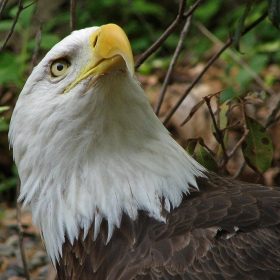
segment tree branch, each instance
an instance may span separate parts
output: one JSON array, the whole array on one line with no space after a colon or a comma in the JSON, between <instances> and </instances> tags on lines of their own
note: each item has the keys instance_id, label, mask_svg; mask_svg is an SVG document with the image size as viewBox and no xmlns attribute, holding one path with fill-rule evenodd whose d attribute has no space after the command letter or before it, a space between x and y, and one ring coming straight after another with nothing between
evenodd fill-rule
<instances>
[{"instance_id":1,"label":"tree branch","mask_svg":"<svg viewBox=\"0 0 280 280\"><path fill-rule=\"evenodd\" d=\"M71 0L70 5L70 30L71 32L75 30L76 28L76 0Z\"/></svg>"},{"instance_id":2,"label":"tree branch","mask_svg":"<svg viewBox=\"0 0 280 280\"><path fill-rule=\"evenodd\" d=\"M0 18L1 20L2 13L6 5L9 0L4 0L1 6L0 11Z\"/></svg>"},{"instance_id":3,"label":"tree branch","mask_svg":"<svg viewBox=\"0 0 280 280\"><path fill-rule=\"evenodd\" d=\"M229 154L228 157L228 159L231 158L236 151L237 149L242 143L246 138L249 132L248 128L247 127L246 120L245 105L242 100L241 102L242 106L242 110L240 111L242 111L243 127L244 131L243 135ZM225 163L226 165L226 162Z\"/></svg>"},{"instance_id":4,"label":"tree branch","mask_svg":"<svg viewBox=\"0 0 280 280\"><path fill-rule=\"evenodd\" d=\"M135 66L135 70L137 70L144 61L152 54L162 46L163 42L167 39L170 34L172 34L175 29L188 17L193 14L193 13L203 0L199 0L190 8L188 12L184 13L182 13L182 8L184 4L181 2L185 1L181 0L178 15L175 20L167 29L157 41L145 52L142 55L136 63Z\"/></svg>"},{"instance_id":5,"label":"tree branch","mask_svg":"<svg viewBox=\"0 0 280 280\"><path fill-rule=\"evenodd\" d=\"M192 89L198 82L203 75L214 62L231 44L234 40L231 38L229 38L223 47L210 59L204 68L191 84L175 105L171 110L164 120L163 123L165 126L167 123L181 104L186 97ZM246 27L242 33L242 37L243 36L252 29L266 17L267 13L266 11L260 18L259 18L254 22L247 27Z\"/></svg>"},{"instance_id":6,"label":"tree branch","mask_svg":"<svg viewBox=\"0 0 280 280\"><path fill-rule=\"evenodd\" d=\"M18 5L18 9L16 14L12 25L11 28L8 33L5 39L3 44L2 45L0 50L0 54L2 53L8 42L13 33L14 29L15 26L18 20L19 16L21 12L24 8L22 2L24 0L19 0Z\"/></svg>"},{"instance_id":7,"label":"tree branch","mask_svg":"<svg viewBox=\"0 0 280 280\"><path fill-rule=\"evenodd\" d=\"M167 87L169 83L170 79L172 73L178 58L183 46L183 43L186 37L189 30L191 20L192 16L188 17L185 25L181 33L180 38L170 64L166 75L164 80L160 95L155 111L156 115L158 115L166 92Z\"/></svg>"},{"instance_id":8,"label":"tree branch","mask_svg":"<svg viewBox=\"0 0 280 280\"><path fill-rule=\"evenodd\" d=\"M39 0L36 0L34 1L29 4L25 6L24 6L22 10L29 8L31 6L37 2Z\"/></svg>"},{"instance_id":9,"label":"tree branch","mask_svg":"<svg viewBox=\"0 0 280 280\"><path fill-rule=\"evenodd\" d=\"M229 38L228 40L222 48L211 58L203 69L191 84L175 105L171 110L164 120L163 123L165 126L167 123L178 108L189 93L208 69L216 60L233 41L232 38Z\"/></svg>"},{"instance_id":10,"label":"tree branch","mask_svg":"<svg viewBox=\"0 0 280 280\"><path fill-rule=\"evenodd\" d=\"M181 0L179 5L179 9L178 16L180 18L182 18L185 10L186 2L185 0Z\"/></svg>"},{"instance_id":11,"label":"tree branch","mask_svg":"<svg viewBox=\"0 0 280 280\"><path fill-rule=\"evenodd\" d=\"M217 95L216 94L212 94L212 95L204 97L204 99L208 108L216 133L216 139L221 146L223 154L224 162L227 162L228 160L228 156L227 154L225 145L223 139L223 131L222 131L217 123L215 116L210 103L213 96Z\"/></svg>"},{"instance_id":12,"label":"tree branch","mask_svg":"<svg viewBox=\"0 0 280 280\"><path fill-rule=\"evenodd\" d=\"M275 122L278 121L277 118L275 118L277 114L280 109L280 100L279 100L275 107L272 111L267 120L266 128Z\"/></svg>"}]
</instances>

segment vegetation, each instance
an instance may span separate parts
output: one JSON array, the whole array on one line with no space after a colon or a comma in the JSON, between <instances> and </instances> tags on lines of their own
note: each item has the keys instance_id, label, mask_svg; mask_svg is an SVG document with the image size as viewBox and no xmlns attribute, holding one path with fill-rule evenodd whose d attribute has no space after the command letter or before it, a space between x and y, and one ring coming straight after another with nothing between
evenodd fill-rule
<instances>
[{"instance_id":1,"label":"vegetation","mask_svg":"<svg viewBox=\"0 0 280 280\"><path fill-rule=\"evenodd\" d=\"M178 16L179 7L186 6L183 12L187 13L193 4L198 6L193 13L186 39L182 40L181 32L187 17L182 17L177 27L171 33L150 56L145 58L138 71L140 79L146 76L156 76L158 87L162 84L175 50L181 40L182 46L175 68L170 68L173 75L166 80L168 84L186 84L185 90L180 92L180 96L187 95L193 88L188 86L198 77L189 73L199 65L206 71L210 60L226 43L230 48L222 52L218 60L208 69L210 79L218 82L222 91L218 94L214 91L197 106L190 109L191 115L189 119L196 115L200 106L209 101L209 109L214 121L213 132L218 142L214 145L206 145L207 139L197 138L189 142L185 139L181 139L188 149L202 164L215 166L214 170L226 171L229 160L234 156L232 152L243 151L245 162L260 175L270 167L279 167L279 145L274 144L280 139L271 140L267 128L280 129L277 125L279 104L276 93L279 89L280 70L278 65L280 60L279 21L279 1L252 0L242 1L201 1L135 0L72 1L47 1L11 1L3 0L0 9L0 91L0 198L13 200L17 179L16 169L13 163L7 139L8 124L18 95L32 69L53 45L70 33L70 26L79 29L94 25L98 26L109 22L113 22L123 27L129 38L137 61L141 61L141 56L167 29ZM265 110L266 119L258 119L259 113L265 106L255 102L264 100L259 95L262 91L266 92L274 107ZM162 106L158 113L169 129L172 122L170 112ZM262 128L269 143L268 150L263 151L262 137L256 132ZM212 99L218 99L219 114L215 114ZM230 140L238 131L238 135L233 144L229 145ZM157 91L151 99L153 106L158 96ZM210 165L204 160L212 158ZM273 157L272 151L273 147L277 150ZM143 87L152 88L147 82ZM170 101L163 99L166 103L175 104ZM206 81L198 80L200 84ZM279 175L279 170L273 176ZM8 40L9 33L13 34ZM15 29L11 33L13 24ZM252 90L254 94L248 95ZM242 159L240 165L244 166ZM255 111L252 115L252 107ZM186 118L189 112L185 112ZM177 77L181 75L181 80Z\"/></svg>"}]
</instances>

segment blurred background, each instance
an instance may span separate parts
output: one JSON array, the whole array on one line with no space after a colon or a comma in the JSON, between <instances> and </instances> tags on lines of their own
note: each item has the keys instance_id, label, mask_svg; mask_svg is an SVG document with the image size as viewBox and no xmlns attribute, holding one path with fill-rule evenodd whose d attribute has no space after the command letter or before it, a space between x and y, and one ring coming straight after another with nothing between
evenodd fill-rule
<instances>
[{"instance_id":1,"label":"blurred background","mask_svg":"<svg viewBox=\"0 0 280 280\"><path fill-rule=\"evenodd\" d=\"M218 58L198 82L166 125L173 136L181 145L185 146L189 138L202 137L207 146L214 150L217 149L217 142L213 134L209 113L205 105L197 111L191 121L182 127L180 125L194 107L204 96L221 91L220 104L233 97L243 97L249 92L267 92L266 102L256 102L246 107L247 113L264 126L272 112L276 110L274 120L278 119L280 79L280 35L277 22L277 12L280 6L279 1L258 0L214 0L204 0L193 13L189 31L184 41L181 53L171 75L164 100L159 112L159 118L163 121L172 108L212 57L225 43L232 36L239 46L234 48L233 44ZM7 134L11 115L18 96L25 82L33 68L48 51L54 45L70 33L70 1L62 0L34 1L0 0L0 46L5 46L0 54L0 217L7 222L0 223L0 242L5 241L13 233L15 220L17 173L9 146ZM76 0L75 12L76 16L75 27L79 29L92 26L98 26L108 23L115 23L121 26L127 34L133 49L135 61L161 36L177 17L180 1L176 0L99 0L92 1ZM152 107L156 106L169 65L179 40L184 23L177 27L159 49L144 62L137 71L137 75L151 103ZM267 128L273 143L274 153L270 168L263 175L258 176L259 182L271 185L280 185L280 131L279 122L275 122ZM238 28L249 25L266 13L271 13L272 6L275 11L274 25L267 16L241 39ZM230 175L234 174L244 162L241 152L239 148L227 166ZM242 126L230 131L227 148L231 149L242 136ZM256 173L247 166L240 175L238 179L256 182ZM23 5L10 40L6 40L19 10L19 4ZM31 225L31 218L23 214L24 222L29 229L31 236L35 232ZM0 279L8 277L1 261L1 245L0 248ZM232 123L240 117L240 111L233 110ZM197 1L186 1L186 11L192 5ZM8 234L2 223L9 228ZM35 264L32 271L38 271Z\"/></svg>"}]
</instances>

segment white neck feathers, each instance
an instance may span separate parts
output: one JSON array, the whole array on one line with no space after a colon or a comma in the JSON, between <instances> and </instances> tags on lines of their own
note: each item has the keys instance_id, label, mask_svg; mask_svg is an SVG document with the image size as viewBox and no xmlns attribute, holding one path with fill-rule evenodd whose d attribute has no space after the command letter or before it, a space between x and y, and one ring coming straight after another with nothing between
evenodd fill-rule
<instances>
[{"instance_id":1,"label":"white neck feathers","mask_svg":"<svg viewBox=\"0 0 280 280\"><path fill-rule=\"evenodd\" d=\"M11 124L10 137L22 184L20 199L32 206L34 223L41 231L49 254L53 262L58 259L65 239L65 232L71 242L78 237L79 229L83 228L86 235L91 224L95 221L95 239L98 234L100 224L103 218L108 221L108 242L111 237L115 226L119 228L123 212L127 213L134 221L137 217L137 210L145 210L155 219L163 221L161 199L165 197L165 209L169 212L170 206L178 207L184 193L189 193L189 185L196 187L196 177L201 176L204 169L185 152L172 138L153 112L137 80L126 75L116 78L114 74L102 77L103 83L98 82L84 95L70 92L71 96L64 96L58 104L51 100L45 104L45 111L38 113L39 107L33 102L30 108L25 107L32 95L23 91L15 110ZM64 102L68 102L67 107L63 107ZM77 84L76 91L80 90ZM104 84L109 85L105 89Z\"/></svg>"}]
</instances>

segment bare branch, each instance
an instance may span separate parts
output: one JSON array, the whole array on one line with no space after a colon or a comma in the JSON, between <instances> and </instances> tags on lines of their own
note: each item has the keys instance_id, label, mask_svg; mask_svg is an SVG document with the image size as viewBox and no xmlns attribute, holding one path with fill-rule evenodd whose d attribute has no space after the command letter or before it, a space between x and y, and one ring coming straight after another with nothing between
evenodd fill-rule
<instances>
[{"instance_id":1,"label":"bare branch","mask_svg":"<svg viewBox=\"0 0 280 280\"><path fill-rule=\"evenodd\" d=\"M30 280L30 277L28 269L26 257L24 247L23 240L23 236L24 232L22 228L21 217L20 203L17 203L17 219L18 229L19 243L20 251L22 259L24 269L25 273L26 280ZM15 197L18 197L20 192L20 180L18 177L17 192L17 196Z\"/></svg>"},{"instance_id":2,"label":"bare branch","mask_svg":"<svg viewBox=\"0 0 280 280\"><path fill-rule=\"evenodd\" d=\"M241 146L242 143L246 138L249 132L248 128L247 128L245 112L245 106L243 102L244 101L241 101L243 106L242 107L242 111L241 109L242 113L243 125L244 132L242 137L237 143L230 153L229 152L228 159L231 158L236 151L239 146Z\"/></svg>"},{"instance_id":3,"label":"bare branch","mask_svg":"<svg viewBox=\"0 0 280 280\"><path fill-rule=\"evenodd\" d=\"M19 0L18 5L18 9L16 14L12 25L11 28L8 33L5 39L3 44L2 45L0 50L0 54L2 53L8 42L10 38L11 37L14 30L14 28L18 20L20 14L24 7L23 6L22 1L24 0Z\"/></svg>"},{"instance_id":4,"label":"bare branch","mask_svg":"<svg viewBox=\"0 0 280 280\"><path fill-rule=\"evenodd\" d=\"M178 108L189 93L192 89L197 83L203 75L214 62L231 44L234 40L231 38L229 38L223 47L210 59L204 68L191 84L175 105L171 110L164 120L163 123L165 126L167 123ZM254 22L247 27L246 27L242 33L242 36L246 34L248 32L253 28L265 18L267 14L267 12L266 12L259 18Z\"/></svg>"},{"instance_id":5,"label":"bare branch","mask_svg":"<svg viewBox=\"0 0 280 280\"><path fill-rule=\"evenodd\" d=\"M203 75L208 69L216 60L233 41L232 38L229 38L228 40L222 48L211 58L203 69L199 74L194 80L172 109L171 110L164 120L163 123L165 126L167 123L178 108L189 93L192 89L197 83Z\"/></svg>"},{"instance_id":6,"label":"bare branch","mask_svg":"<svg viewBox=\"0 0 280 280\"><path fill-rule=\"evenodd\" d=\"M280 99L277 104L269 116L267 120L266 128L277 121L277 117L275 120L275 118L277 114L280 109Z\"/></svg>"},{"instance_id":7,"label":"bare branch","mask_svg":"<svg viewBox=\"0 0 280 280\"><path fill-rule=\"evenodd\" d=\"M28 8L37 2L39 0L36 0L27 5L23 7L23 10Z\"/></svg>"},{"instance_id":8,"label":"bare branch","mask_svg":"<svg viewBox=\"0 0 280 280\"><path fill-rule=\"evenodd\" d=\"M164 80L160 95L155 111L156 115L158 115L162 104L167 87L169 83L170 79L172 73L178 58L183 46L183 43L186 37L190 27L191 17L192 16L188 17L185 25L181 33L180 38L170 64L166 75Z\"/></svg>"},{"instance_id":9,"label":"bare branch","mask_svg":"<svg viewBox=\"0 0 280 280\"><path fill-rule=\"evenodd\" d=\"M240 121L238 121L234 123L227 126L220 131L224 132L222 133L227 132L225 131L231 128L235 127L240 124Z\"/></svg>"},{"instance_id":10,"label":"bare branch","mask_svg":"<svg viewBox=\"0 0 280 280\"><path fill-rule=\"evenodd\" d=\"M199 137L197 138L198 140L200 145L204 147L213 157L215 157L215 153L206 145L203 139L204 138Z\"/></svg>"},{"instance_id":11,"label":"bare branch","mask_svg":"<svg viewBox=\"0 0 280 280\"><path fill-rule=\"evenodd\" d=\"M0 11L0 18L1 20L1 16L4 9L6 5L9 0L4 0L1 6Z\"/></svg>"},{"instance_id":12,"label":"bare branch","mask_svg":"<svg viewBox=\"0 0 280 280\"><path fill-rule=\"evenodd\" d=\"M267 9L263 14L263 15L258 18L257 20L250 24L246 27L244 29L242 33L241 32L242 36L246 34L261 22L266 18L267 18L268 14L268 13Z\"/></svg>"},{"instance_id":13,"label":"bare branch","mask_svg":"<svg viewBox=\"0 0 280 280\"><path fill-rule=\"evenodd\" d=\"M279 121L280 120L280 116L276 117L269 125L270 125Z\"/></svg>"},{"instance_id":14,"label":"bare branch","mask_svg":"<svg viewBox=\"0 0 280 280\"><path fill-rule=\"evenodd\" d=\"M75 30L76 28L76 0L71 0L70 5L70 30L71 32Z\"/></svg>"},{"instance_id":15,"label":"bare branch","mask_svg":"<svg viewBox=\"0 0 280 280\"><path fill-rule=\"evenodd\" d=\"M205 96L204 99L205 101L211 116L212 120L216 133L216 138L218 142L221 146L223 154L224 162L227 162L228 160L228 156L227 154L225 145L223 139L223 133L219 126L218 125L211 106L210 102L212 97L216 95Z\"/></svg>"},{"instance_id":16,"label":"bare branch","mask_svg":"<svg viewBox=\"0 0 280 280\"><path fill-rule=\"evenodd\" d=\"M179 10L178 17L181 18L183 17L185 9L186 3L186 1L185 0L181 0L179 6Z\"/></svg>"},{"instance_id":17,"label":"bare branch","mask_svg":"<svg viewBox=\"0 0 280 280\"><path fill-rule=\"evenodd\" d=\"M42 31L43 23L41 20L39 28L36 35L36 46L34 50L34 51L30 65L29 69L29 73L31 73L36 63L37 58L39 53L40 46L42 38Z\"/></svg>"},{"instance_id":18,"label":"bare branch","mask_svg":"<svg viewBox=\"0 0 280 280\"><path fill-rule=\"evenodd\" d=\"M185 13L180 17L180 13L175 20L167 29L157 41L145 52L144 53L136 63L135 66L135 70L137 70L144 61L152 54L162 46L163 42L167 39L170 34L172 34L175 29L188 17L193 14L193 13L203 0L198 0L189 10L189 11ZM182 6L182 0L180 3L180 8L179 12L181 12Z\"/></svg>"}]
</instances>

